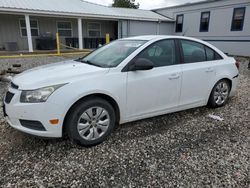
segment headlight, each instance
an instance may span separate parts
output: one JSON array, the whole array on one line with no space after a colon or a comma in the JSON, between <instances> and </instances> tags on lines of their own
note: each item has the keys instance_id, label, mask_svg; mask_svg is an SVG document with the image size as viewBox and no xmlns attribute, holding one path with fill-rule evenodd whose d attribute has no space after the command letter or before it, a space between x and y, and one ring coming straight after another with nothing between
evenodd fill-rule
<instances>
[{"instance_id":1,"label":"headlight","mask_svg":"<svg viewBox=\"0 0 250 188\"><path fill-rule=\"evenodd\" d=\"M42 88L35 90L26 90L22 91L21 95L20 102L25 103L39 103L46 102L50 95L59 88L66 84L61 84L59 85L51 86L43 88Z\"/></svg>"}]
</instances>

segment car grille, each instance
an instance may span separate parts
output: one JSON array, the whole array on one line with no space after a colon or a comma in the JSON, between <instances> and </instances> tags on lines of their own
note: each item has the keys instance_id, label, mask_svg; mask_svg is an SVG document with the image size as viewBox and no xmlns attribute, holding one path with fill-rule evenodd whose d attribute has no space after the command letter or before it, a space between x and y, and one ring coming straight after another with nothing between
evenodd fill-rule
<instances>
[{"instance_id":1,"label":"car grille","mask_svg":"<svg viewBox=\"0 0 250 188\"><path fill-rule=\"evenodd\" d=\"M14 96L14 94L10 92L7 92L5 97L5 101L8 105L9 104Z\"/></svg>"},{"instance_id":2,"label":"car grille","mask_svg":"<svg viewBox=\"0 0 250 188\"><path fill-rule=\"evenodd\" d=\"M20 87L12 82L11 83L11 88L16 89L17 89L19 88Z\"/></svg>"}]
</instances>

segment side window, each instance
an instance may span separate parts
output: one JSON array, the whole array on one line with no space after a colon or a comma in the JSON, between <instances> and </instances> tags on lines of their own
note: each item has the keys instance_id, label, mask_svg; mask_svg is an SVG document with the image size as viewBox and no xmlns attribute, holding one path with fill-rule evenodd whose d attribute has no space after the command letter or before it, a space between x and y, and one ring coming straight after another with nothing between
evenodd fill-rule
<instances>
[{"instance_id":1,"label":"side window","mask_svg":"<svg viewBox=\"0 0 250 188\"><path fill-rule=\"evenodd\" d=\"M215 59L213 60L219 60L224 59L220 56L222 55L219 55L219 54L215 52Z\"/></svg>"},{"instance_id":2,"label":"side window","mask_svg":"<svg viewBox=\"0 0 250 188\"><path fill-rule=\"evenodd\" d=\"M181 40L181 46L183 50L183 53L184 63L192 63L206 61L206 55L204 47L205 46L201 44L196 42L185 40Z\"/></svg>"},{"instance_id":3,"label":"side window","mask_svg":"<svg viewBox=\"0 0 250 188\"><path fill-rule=\"evenodd\" d=\"M215 59L215 52L211 49L207 47L205 47L207 59L207 61L210 61Z\"/></svg>"},{"instance_id":4,"label":"side window","mask_svg":"<svg viewBox=\"0 0 250 188\"><path fill-rule=\"evenodd\" d=\"M174 43L174 40L162 40L164 41L160 41L153 44L140 53L137 57L138 58L144 58L149 60L153 62L155 66L156 67L167 66L176 64L175 41Z\"/></svg>"},{"instance_id":5,"label":"side window","mask_svg":"<svg viewBox=\"0 0 250 188\"><path fill-rule=\"evenodd\" d=\"M183 52L184 63L191 63L209 61L218 60L223 59L219 54L212 49L208 47L207 46L193 41L183 40L181 41L181 45Z\"/></svg>"},{"instance_id":6,"label":"side window","mask_svg":"<svg viewBox=\"0 0 250 188\"><path fill-rule=\"evenodd\" d=\"M210 48L206 46L205 47L206 53L207 61L218 60L223 59L219 54Z\"/></svg>"}]
</instances>

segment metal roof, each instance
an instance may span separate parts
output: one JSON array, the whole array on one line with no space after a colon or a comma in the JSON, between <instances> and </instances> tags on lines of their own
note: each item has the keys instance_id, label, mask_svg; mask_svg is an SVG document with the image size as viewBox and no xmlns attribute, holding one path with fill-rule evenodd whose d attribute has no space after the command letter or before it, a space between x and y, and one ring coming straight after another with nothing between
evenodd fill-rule
<instances>
[{"instance_id":1,"label":"metal roof","mask_svg":"<svg viewBox=\"0 0 250 188\"><path fill-rule=\"evenodd\" d=\"M183 7L190 6L198 5L203 4L211 3L221 1L226 1L224 0L200 0L202 1L187 3L178 5L165 7L154 9L152 10L155 11L165 9L170 9Z\"/></svg>"},{"instance_id":2,"label":"metal roof","mask_svg":"<svg viewBox=\"0 0 250 188\"><path fill-rule=\"evenodd\" d=\"M154 21L173 21L172 19L168 18L149 10L135 9L121 8L117 8L105 6L88 2L81 0L0 0L0 12L8 12L23 13L56 15L65 16L72 16L83 17L98 18L121 19L139 20Z\"/></svg>"}]
</instances>

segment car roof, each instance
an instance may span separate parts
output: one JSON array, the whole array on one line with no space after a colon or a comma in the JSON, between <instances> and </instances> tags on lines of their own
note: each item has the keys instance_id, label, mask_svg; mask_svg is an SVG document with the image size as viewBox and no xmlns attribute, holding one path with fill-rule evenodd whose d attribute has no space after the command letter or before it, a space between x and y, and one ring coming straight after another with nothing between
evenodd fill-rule
<instances>
[{"instance_id":1,"label":"car roof","mask_svg":"<svg viewBox=\"0 0 250 188\"><path fill-rule=\"evenodd\" d=\"M184 39L192 40L201 41L201 40L194 38L182 36L172 35L143 35L141 36L137 36L126 38L120 39L123 40L148 40L146 41L155 40L167 39L171 38Z\"/></svg>"}]
</instances>

